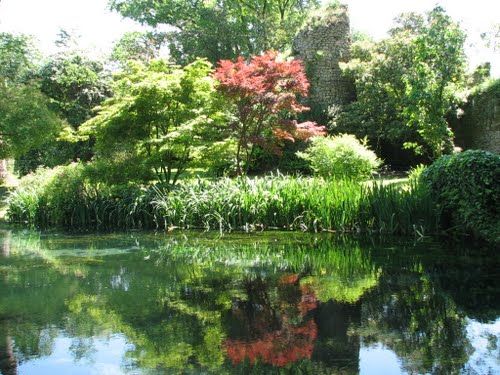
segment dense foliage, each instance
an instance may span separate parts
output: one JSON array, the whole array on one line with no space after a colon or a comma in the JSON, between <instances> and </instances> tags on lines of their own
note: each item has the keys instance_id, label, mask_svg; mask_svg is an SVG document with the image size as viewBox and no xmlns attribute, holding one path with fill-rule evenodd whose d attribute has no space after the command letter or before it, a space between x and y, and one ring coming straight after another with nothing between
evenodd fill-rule
<instances>
[{"instance_id":1,"label":"dense foliage","mask_svg":"<svg viewBox=\"0 0 500 375\"><path fill-rule=\"evenodd\" d=\"M0 80L0 159L7 158L20 158L27 152L42 145L48 140L55 139L62 129L62 122L54 112L50 110L48 98L43 95L34 84L25 84L12 86L10 85L3 85Z\"/></svg>"},{"instance_id":2,"label":"dense foliage","mask_svg":"<svg viewBox=\"0 0 500 375\"><path fill-rule=\"evenodd\" d=\"M0 33L0 159L12 157L17 158L29 150L39 146L48 140L54 139L62 128L62 124L55 113L51 111L49 99L41 92L38 85L33 79L32 75L36 57L36 51L30 39L25 36L18 36L6 33Z\"/></svg>"},{"instance_id":3,"label":"dense foliage","mask_svg":"<svg viewBox=\"0 0 500 375\"><path fill-rule=\"evenodd\" d=\"M500 243L500 156L486 151L473 150L444 157L439 159L422 173L422 181L430 186L432 197L436 200L443 228L470 233L477 237Z\"/></svg>"},{"instance_id":4,"label":"dense foliage","mask_svg":"<svg viewBox=\"0 0 500 375\"><path fill-rule=\"evenodd\" d=\"M156 179L165 184L175 184L180 176L193 160L200 158L200 151L207 146L212 134L217 134L217 129L225 119L225 112L220 110L220 102L215 94L215 81L210 75L212 66L204 60L198 60L182 68L175 67L162 60L157 60L146 66L138 62L131 63L125 71L117 75L113 86L114 96L103 103L97 116L85 123L81 128L81 134L95 137L96 161L106 163L102 170L104 180L122 182L130 180L145 181Z\"/></svg>"},{"instance_id":5,"label":"dense foliage","mask_svg":"<svg viewBox=\"0 0 500 375\"><path fill-rule=\"evenodd\" d=\"M231 137L236 141L236 165L237 173L241 175L243 166L248 170L254 158L257 147L270 150L277 154L281 152L281 144L285 141L306 140L311 137L325 134L325 128L312 122L299 123L293 118L297 114L309 109L300 104L298 98L307 96L309 84L301 62L297 60L284 60L276 52L270 51L261 55L252 57L251 61L247 62L241 57L235 62L227 60L221 60L214 76L219 82L218 90L233 104L236 117L227 127Z\"/></svg>"},{"instance_id":6,"label":"dense foliage","mask_svg":"<svg viewBox=\"0 0 500 375\"><path fill-rule=\"evenodd\" d=\"M80 125L94 115L93 109L107 97L111 95L109 84L109 73L105 70L102 62L88 58L82 52L74 51L67 51L50 56L35 73L42 93L50 99L50 109L67 122L68 126L65 132L69 134L78 129ZM16 160L16 168L21 174L25 174L36 169L40 165L51 167L79 160L90 160L92 156L92 145L90 141L80 142L75 142L71 139L51 139L40 147L33 148Z\"/></svg>"},{"instance_id":7,"label":"dense foliage","mask_svg":"<svg viewBox=\"0 0 500 375\"><path fill-rule=\"evenodd\" d=\"M57 227L86 229L141 228L145 227L154 228L155 224L154 218L150 216L150 200L142 204L147 192L133 185L114 186L95 182L93 170L80 163L74 163L64 166L59 166L51 169L43 168L22 178L19 186L9 199L9 219L14 222L47 227L53 226Z\"/></svg>"},{"instance_id":8,"label":"dense foliage","mask_svg":"<svg viewBox=\"0 0 500 375\"><path fill-rule=\"evenodd\" d=\"M457 100L456 96L465 78L464 34L457 24L438 6L424 17L416 14L409 14L400 18L390 37L378 43L362 40L352 46L352 60L344 66L345 71L354 78L358 100L348 106L345 112L336 116L332 125L339 130L351 132L361 137L367 136L384 158L391 155L391 150L404 148L413 150L417 154L431 160L452 151L452 135L445 118L452 105ZM391 162L396 161L397 153Z\"/></svg>"},{"instance_id":9,"label":"dense foliage","mask_svg":"<svg viewBox=\"0 0 500 375\"><path fill-rule=\"evenodd\" d=\"M300 27L307 12L320 4L318 0L255 0L251 1L229 0L216 1L170 0L159 1L141 0L109 0L110 7L124 16L152 26L163 25L171 26L172 31L167 34L169 52L176 63L184 64L192 61L198 57L204 57L214 64L221 59L233 59L243 54L246 58L270 49L283 50L290 46L292 38Z\"/></svg>"},{"instance_id":10,"label":"dense foliage","mask_svg":"<svg viewBox=\"0 0 500 375\"><path fill-rule=\"evenodd\" d=\"M362 143L353 136L345 134L333 137L315 137L311 139L309 147L303 152L299 152L298 155L309 162L311 169L318 175L327 178L335 178L339 179L343 178L350 179L361 180L369 178L375 170L381 164L374 152L367 147L366 143Z\"/></svg>"},{"instance_id":11,"label":"dense foliage","mask_svg":"<svg viewBox=\"0 0 500 375\"><path fill-rule=\"evenodd\" d=\"M110 95L109 80L109 74L105 70L102 62L98 60L93 60L89 58L82 53L76 52L69 52L54 55L48 58L41 67L38 73L41 91L50 98L55 111L65 118L72 127L76 129L93 115L92 109L100 104L104 99Z\"/></svg>"}]
</instances>

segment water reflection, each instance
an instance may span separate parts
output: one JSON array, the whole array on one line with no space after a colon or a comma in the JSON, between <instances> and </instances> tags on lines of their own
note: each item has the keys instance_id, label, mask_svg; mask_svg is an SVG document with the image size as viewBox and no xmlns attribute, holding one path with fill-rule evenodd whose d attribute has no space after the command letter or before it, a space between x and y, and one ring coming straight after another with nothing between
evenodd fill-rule
<instances>
[{"instance_id":1,"label":"water reflection","mask_svg":"<svg viewBox=\"0 0 500 375\"><path fill-rule=\"evenodd\" d=\"M371 243L361 240L299 234L231 235L220 239L210 235L168 236L147 234L68 237L60 235L40 236L36 234L1 231L0 240L0 370L2 374L105 371L136 372L277 373L283 370L294 373L332 373L351 374L375 372L381 363L407 373L494 373L499 371L500 307L498 284L498 256L487 249L451 249L431 243Z\"/></svg>"}]
</instances>

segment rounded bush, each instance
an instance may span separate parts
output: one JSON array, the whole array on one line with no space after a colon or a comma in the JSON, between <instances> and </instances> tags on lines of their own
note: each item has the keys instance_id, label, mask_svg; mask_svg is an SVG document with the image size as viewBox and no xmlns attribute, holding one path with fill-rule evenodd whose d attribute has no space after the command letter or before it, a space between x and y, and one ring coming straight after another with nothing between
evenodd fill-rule
<instances>
[{"instance_id":1,"label":"rounded bush","mask_svg":"<svg viewBox=\"0 0 500 375\"><path fill-rule=\"evenodd\" d=\"M364 179L370 177L380 164L380 162L375 153L368 148L364 142L363 143L356 139L353 135L344 134L339 136L329 137L316 137L312 139L309 147L303 152L296 153L298 156L308 161L312 170L318 175L327 178L342 179L340 178L355 179Z\"/></svg>"},{"instance_id":2,"label":"rounded bush","mask_svg":"<svg viewBox=\"0 0 500 375\"><path fill-rule=\"evenodd\" d=\"M500 155L485 151L470 150L462 153L444 156L437 160L422 173L421 178L423 182L429 186L431 195L436 202L440 216L441 224L445 229L453 229L472 234L476 237L495 242L500 242Z\"/></svg>"}]
</instances>

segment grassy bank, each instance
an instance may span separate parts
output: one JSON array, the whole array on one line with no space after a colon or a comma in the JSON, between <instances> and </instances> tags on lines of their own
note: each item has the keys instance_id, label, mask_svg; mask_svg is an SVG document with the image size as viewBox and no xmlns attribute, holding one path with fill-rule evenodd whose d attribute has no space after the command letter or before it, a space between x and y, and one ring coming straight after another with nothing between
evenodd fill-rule
<instances>
[{"instance_id":1,"label":"grassy bank","mask_svg":"<svg viewBox=\"0 0 500 375\"><path fill-rule=\"evenodd\" d=\"M392 234L423 234L434 233L437 229L435 212L426 192L407 184L358 183L350 181L329 181L318 178L308 178L277 176L250 178L207 180L186 180L170 191L153 186L143 187L134 185L118 186L91 183L85 178L82 167L77 165L45 171L23 179L20 186L9 198L8 216L10 221L44 228L49 227L90 230L199 228L224 231L233 230L253 230L274 229L351 232L376 232Z\"/></svg>"}]
</instances>

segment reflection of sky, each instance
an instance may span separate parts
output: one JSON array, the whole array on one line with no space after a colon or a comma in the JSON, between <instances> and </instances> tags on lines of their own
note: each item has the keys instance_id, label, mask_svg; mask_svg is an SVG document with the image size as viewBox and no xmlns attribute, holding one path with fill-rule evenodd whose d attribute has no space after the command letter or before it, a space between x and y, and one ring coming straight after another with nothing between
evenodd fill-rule
<instances>
[{"instance_id":1,"label":"reflection of sky","mask_svg":"<svg viewBox=\"0 0 500 375\"><path fill-rule=\"evenodd\" d=\"M131 349L131 345L127 343L126 336L116 334L108 338L93 338L93 354L76 362L71 352L72 339L61 336L55 340L52 353L48 356L30 360L20 364L19 369L19 374L81 375L96 374L111 375L127 373L137 374L141 372L131 368L127 371L127 365L124 361L126 352ZM464 369L465 373L482 374L496 374L500 369L500 318L491 323L481 323L474 320L469 320L466 328L468 338L473 348L472 354ZM401 361L393 351L380 344L366 346L362 345L359 353L360 365L360 374L375 375L382 375L403 374Z\"/></svg>"},{"instance_id":2,"label":"reflection of sky","mask_svg":"<svg viewBox=\"0 0 500 375\"><path fill-rule=\"evenodd\" d=\"M470 357L467 365L470 373L489 374L499 373L500 369L500 317L495 322L489 323L481 323L474 320L469 320L467 327L467 336L471 343L474 349L473 353Z\"/></svg>"},{"instance_id":3,"label":"reflection of sky","mask_svg":"<svg viewBox=\"0 0 500 375\"><path fill-rule=\"evenodd\" d=\"M55 340L52 353L48 356L24 362L19 365L19 375L30 374L36 375L40 374L63 375L89 375L93 374L106 375L112 375L125 373L124 365L123 361L125 353L131 348L123 335L114 335L109 338L94 338L94 350L90 358L85 358L79 361L75 361L70 350L72 339L65 337L59 337Z\"/></svg>"},{"instance_id":4,"label":"reflection of sky","mask_svg":"<svg viewBox=\"0 0 500 375\"><path fill-rule=\"evenodd\" d=\"M382 374L384 375L401 374L401 362L393 351L379 344L372 346L361 346L359 354L360 364L360 374L366 374L375 375Z\"/></svg>"},{"instance_id":5,"label":"reflection of sky","mask_svg":"<svg viewBox=\"0 0 500 375\"><path fill-rule=\"evenodd\" d=\"M467 364L465 365L464 372L472 374L495 374L500 373L500 317L495 322L489 323L482 323L469 319L466 326L467 336L473 348ZM369 346L361 346L359 355L360 361L360 374L379 375L402 374L401 362L394 352L380 344Z\"/></svg>"}]
</instances>

